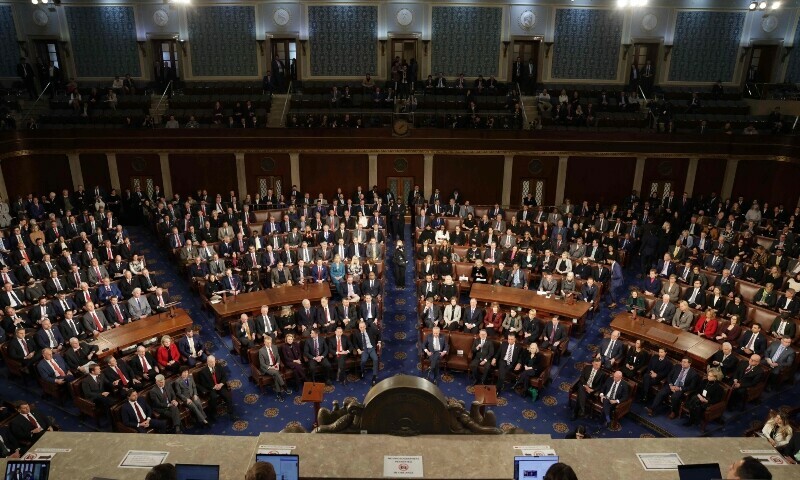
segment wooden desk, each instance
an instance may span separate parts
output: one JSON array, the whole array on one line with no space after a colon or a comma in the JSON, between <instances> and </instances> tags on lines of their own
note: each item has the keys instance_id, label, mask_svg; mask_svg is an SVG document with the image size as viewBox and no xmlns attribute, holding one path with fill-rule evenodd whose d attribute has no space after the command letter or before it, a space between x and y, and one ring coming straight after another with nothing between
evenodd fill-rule
<instances>
[{"instance_id":1,"label":"wooden desk","mask_svg":"<svg viewBox=\"0 0 800 480\"><path fill-rule=\"evenodd\" d=\"M325 283L315 283L303 285L290 286L261 290L256 292L241 294L235 296L227 295L227 303L220 302L215 304L210 304L215 316L217 330L228 332L226 321L232 319L237 319L243 313L249 314L259 311L262 305L267 305L271 307L287 305L300 304L303 299L307 299L312 302L317 302L324 297L330 297L331 293L329 285Z\"/></svg>"},{"instance_id":2,"label":"wooden desk","mask_svg":"<svg viewBox=\"0 0 800 480\"><path fill-rule=\"evenodd\" d=\"M147 339L167 334L174 334L182 332L193 324L193 320L184 309L175 309L175 317L170 317L168 312L157 314L101 333L92 343L97 345L100 349L97 357L101 358L114 354L118 351Z\"/></svg>"},{"instance_id":3,"label":"wooden desk","mask_svg":"<svg viewBox=\"0 0 800 480\"><path fill-rule=\"evenodd\" d=\"M516 306L528 309L533 308L538 311L560 316L566 319L578 319L574 324L578 327L572 329L573 334L580 333L584 330L585 317L589 310L589 303L578 301L571 305L563 300L552 297L548 299L543 295L538 295L535 291L499 286L494 286L486 284L473 284L469 295L480 302L497 302L502 305ZM527 313L522 311L523 316Z\"/></svg>"},{"instance_id":4,"label":"wooden desk","mask_svg":"<svg viewBox=\"0 0 800 480\"><path fill-rule=\"evenodd\" d=\"M317 420L322 400L323 400L324 394L325 383L321 382L317 383L311 382L304 382L301 400L303 403L314 402L314 420L312 428L316 428L318 425Z\"/></svg>"},{"instance_id":5,"label":"wooden desk","mask_svg":"<svg viewBox=\"0 0 800 480\"><path fill-rule=\"evenodd\" d=\"M485 415L485 410L487 406L496 406L498 403L497 391L495 385L476 385L474 388L475 401L480 404L480 413Z\"/></svg>"},{"instance_id":6,"label":"wooden desk","mask_svg":"<svg viewBox=\"0 0 800 480\"><path fill-rule=\"evenodd\" d=\"M666 324L640 316L634 321L630 313L624 312L617 315L612 321L610 325L612 329L618 330L625 336L632 338L640 338L653 344L666 348L668 352L678 356L687 355L692 359L694 366L699 369L704 369L710 358L720 349L720 345L713 341L702 338L694 334Z\"/></svg>"}]
</instances>

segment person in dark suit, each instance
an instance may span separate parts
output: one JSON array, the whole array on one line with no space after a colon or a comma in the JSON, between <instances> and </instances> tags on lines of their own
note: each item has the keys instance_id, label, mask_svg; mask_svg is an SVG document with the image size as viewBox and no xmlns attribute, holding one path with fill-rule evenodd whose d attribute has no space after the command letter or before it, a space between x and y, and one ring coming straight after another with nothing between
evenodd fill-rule
<instances>
[{"instance_id":1,"label":"person in dark suit","mask_svg":"<svg viewBox=\"0 0 800 480\"><path fill-rule=\"evenodd\" d=\"M618 404L627 400L630 393L630 389L627 381L623 380L623 375L621 370L616 370L612 377L607 379L603 387L600 392L599 397L603 405L603 411L605 422L603 426L608 427L611 423L612 414Z\"/></svg>"},{"instance_id":2,"label":"person in dark suit","mask_svg":"<svg viewBox=\"0 0 800 480\"><path fill-rule=\"evenodd\" d=\"M425 305L420 315L420 319L425 326L425 328L431 328L438 326L442 323L442 313L441 308L433 303L433 297L427 297L425 301Z\"/></svg>"},{"instance_id":3,"label":"person in dark suit","mask_svg":"<svg viewBox=\"0 0 800 480\"><path fill-rule=\"evenodd\" d=\"M151 354L147 351L143 345L139 345L136 351L136 355L129 361L129 365L136 378L142 379L143 382L152 382L155 377L160 371L158 364Z\"/></svg>"},{"instance_id":4,"label":"person in dark suit","mask_svg":"<svg viewBox=\"0 0 800 480\"><path fill-rule=\"evenodd\" d=\"M663 347L658 349L658 355L653 356L649 361L646 369L642 376L642 388L639 394L639 401L643 403L647 401L650 388L651 385L656 385L662 382L669 374L673 365L667 358L666 351Z\"/></svg>"},{"instance_id":5,"label":"person in dark suit","mask_svg":"<svg viewBox=\"0 0 800 480\"><path fill-rule=\"evenodd\" d=\"M683 300L686 300L691 308L701 310L706 310L706 296L703 290L702 285L700 280L695 280L694 283L693 288L688 289L685 294Z\"/></svg>"},{"instance_id":6,"label":"person in dark suit","mask_svg":"<svg viewBox=\"0 0 800 480\"><path fill-rule=\"evenodd\" d=\"M541 348L550 348L554 353L553 363L557 365L560 360L561 350L561 345L567 338L566 329L560 323L557 316L553 316L551 321L544 325Z\"/></svg>"},{"instance_id":7,"label":"person in dark suit","mask_svg":"<svg viewBox=\"0 0 800 480\"><path fill-rule=\"evenodd\" d=\"M577 392L577 400L572 413L572 419L585 416L585 408L587 399L598 396L606 379L606 374L601 369L601 359L595 358L590 365L585 366L576 383L572 386L572 390Z\"/></svg>"},{"instance_id":8,"label":"person in dark suit","mask_svg":"<svg viewBox=\"0 0 800 480\"><path fill-rule=\"evenodd\" d=\"M687 356L681 360L681 364L673 367L668 377L667 383L659 390L650 406L646 407L648 416L653 416L656 408L661 405L668 396L670 400L670 410L669 418L673 419L677 417L680 410L681 403L681 399L685 394L690 395L696 390L699 382L699 376L695 371L691 369L691 361Z\"/></svg>"},{"instance_id":9,"label":"person in dark suit","mask_svg":"<svg viewBox=\"0 0 800 480\"><path fill-rule=\"evenodd\" d=\"M755 321L749 331L745 331L739 339L737 353L748 357L755 353L762 356L765 351L767 346L766 336L761 331L761 325Z\"/></svg>"},{"instance_id":10,"label":"person in dark suit","mask_svg":"<svg viewBox=\"0 0 800 480\"><path fill-rule=\"evenodd\" d=\"M780 338L785 336L794 339L796 332L796 323L791 318L791 314L788 312L781 312L774 320L769 330L769 334L775 337Z\"/></svg>"},{"instance_id":11,"label":"person in dark suit","mask_svg":"<svg viewBox=\"0 0 800 480\"><path fill-rule=\"evenodd\" d=\"M427 335L423 343L423 351L430 361L430 367L427 376L427 380L432 380L434 384L438 384L440 362L442 358L446 357L449 349L447 340L444 336L440 335L440 327L434 326L431 334Z\"/></svg>"},{"instance_id":12,"label":"person in dark suit","mask_svg":"<svg viewBox=\"0 0 800 480\"><path fill-rule=\"evenodd\" d=\"M509 371L519 372L523 366L520 361L522 348L516 345L516 334L508 334L507 341L502 343L500 347L491 361L491 365L498 368L497 395L502 393L505 382L506 376Z\"/></svg>"},{"instance_id":13,"label":"person in dark suit","mask_svg":"<svg viewBox=\"0 0 800 480\"><path fill-rule=\"evenodd\" d=\"M93 364L89 369L89 375L85 377L81 383L81 391L83 398L92 402L105 414L108 414L115 401L111 394L111 389L109 389L106 379L101 374L101 366L97 364Z\"/></svg>"},{"instance_id":14,"label":"person in dark suit","mask_svg":"<svg viewBox=\"0 0 800 480\"><path fill-rule=\"evenodd\" d=\"M372 383L373 387L377 383L378 367L379 362L377 354L377 350L381 347L380 331L373 327L367 329L367 323L363 320L358 323L359 330L353 335L355 344L356 352L360 357L361 372L363 378L366 366L367 359L371 359L373 363Z\"/></svg>"},{"instance_id":15,"label":"person in dark suit","mask_svg":"<svg viewBox=\"0 0 800 480\"><path fill-rule=\"evenodd\" d=\"M319 338L319 329L315 328L310 330L310 338L304 344L303 355L307 362L312 376L312 381L316 381L316 375L320 368L323 370L326 385L331 385L332 383L330 379L332 367L328 359L328 346L324 339Z\"/></svg>"},{"instance_id":16,"label":"person in dark suit","mask_svg":"<svg viewBox=\"0 0 800 480\"><path fill-rule=\"evenodd\" d=\"M761 356L757 354L751 354L747 361L741 360L733 377L732 390L729 402L729 407L734 407L737 403L741 403L741 409L744 410L749 388L751 388L759 384L763 380L764 371L760 365L761 361Z\"/></svg>"},{"instance_id":17,"label":"person in dark suit","mask_svg":"<svg viewBox=\"0 0 800 480\"><path fill-rule=\"evenodd\" d=\"M346 384L346 360L352 348L349 337L344 335L342 326L337 326L334 335L328 339L329 343L328 351L330 355L333 355L337 365L338 371L337 369L336 381Z\"/></svg>"},{"instance_id":18,"label":"person in dark suit","mask_svg":"<svg viewBox=\"0 0 800 480\"><path fill-rule=\"evenodd\" d=\"M73 310L67 310L64 315L64 319L59 324L59 329L61 332L63 338L77 338L81 340L85 339L87 336L81 322L77 321L73 318Z\"/></svg>"},{"instance_id":19,"label":"person in dark suit","mask_svg":"<svg viewBox=\"0 0 800 480\"><path fill-rule=\"evenodd\" d=\"M201 394L209 394L209 419L212 420L216 417L217 406L221 399L225 402L228 412L236 420L231 392L227 382L227 375L223 369L216 366L216 359L213 355L209 355L207 359L207 366L200 370L197 380L197 386Z\"/></svg>"},{"instance_id":20,"label":"person in dark suit","mask_svg":"<svg viewBox=\"0 0 800 480\"><path fill-rule=\"evenodd\" d=\"M624 346L623 342L619 340L620 332L616 330L612 332L611 337L603 340L596 355L600 358L604 368L614 369L622 360L624 355Z\"/></svg>"},{"instance_id":21,"label":"person in dark suit","mask_svg":"<svg viewBox=\"0 0 800 480\"><path fill-rule=\"evenodd\" d=\"M171 385L167 387L165 378L162 374L158 374L155 379L156 384L148 393L148 402L151 406L152 410L162 418L168 418L174 429L174 433L181 434L181 414L178 408L179 402Z\"/></svg>"},{"instance_id":22,"label":"person in dark suit","mask_svg":"<svg viewBox=\"0 0 800 480\"><path fill-rule=\"evenodd\" d=\"M482 321L484 317L484 313L482 309L477 306L477 300L473 298L470 300L469 305L463 308L463 314L464 333L478 334Z\"/></svg>"},{"instance_id":23,"label":"person in dark suit","mask_svg":"<svg viewBox=\"0 0 800 480\"><path fill-rule=\"evenodd\" d=\"M378 322L378 314L379 314L377 302L374 301L369 293L366 293L363 298L363 302L357 307L359 319L360 321L364 321L371 327L376 327Z\"/></svg>"},{"instance_id":24,"label":"person in dark suit","mask_svg":"<svg viewBox=\"0 0 800 480\"><path fill-rule=\"evenodd\" d=\"M721 401L724 396L724 389L721 382L723 373L720 369L710 368L707 374L707 378L701 382L697 392L690 396L685 402L685 406L689 412L689 418L684 422L683 426L691 426L698 423L702 419L705 412L708 407Z\"/></svg>"},{"instance_id":25,"label":"person in dark suit","mask_svg":"<svg viewBox=\"0 0 800 480\"><path fill-rule=\"evenodd\" d=\"M41 358L42 358L41 353L37 348L33 339L26 339L26 333L24 328L20 328L15 331L15 338L9 342L8 349L8 353L10 358L21 363L24 368L27 368L38 363Z\"/></svg>"},{"instance_id":26,"label":"person in dark suit","mask_svg":"<svg viewBox=\"0 0 800 480\"><path fill-rule=\"evenodd\" d=\"M35 75L33 66L23 57L22 57L17 65L17 76L20 77L25 88L28 93L30 100L35 100L38 94L36 90L35 81Z\"/></svg>"},{"instance_id":27,"label":"person in dark suit","mask_svg":"<svg viewBox=\"0 0 800 480\"><path fill-rule=\"evenodd\" d=\"M178 348L182 356L186 358L187 364L191 367L195 366L198 362L202 363L206 361L207 357L203 343L192 327L186 329L185 336L178 341Z\"/></svg>"},{"instance_id":28,"label":"person in dark suit","mask_svg":"<svg viewBox=\"0 0 800 480\"><path fill-rule=\"evenodd\" d=\"M73 337L68 340L68 345L66 345L63 354L65 360L70 370L84 374L89 373L90 367L96 363L97 358L96 356L99 350L99 346L95 345L90 345L84 342L80 342L77 338Z\"/></svg>"},{"instance_id":29,"label":"person in dark suit","mask_svg":"<svg viewBox=\"0 0 800 480\"><path fill-rule=\"evenodd\" d=\"M146 402L139 401L138 396L138 392L134 389L130 389L127 394L127 402L124 402L120 410L121 420L124 425L141 433L146 433L150 427L161 433L165 433L167 428L167 421L151 417L151 410Z\"/></svg>"},{"instance_id":30,"label":"person in dark suit","mask_svg":"<svg viewBox=\"0 0 800 480\"><path fill-rule=\"evenodd\" d=\"M110 389L124 397L128 389L132 388L138 390L142 389L144 385L139 379L138 380L126 362L118 362L114 356L109 356L106 361L108 368L102 371L102 375L105 379Z\"/></svg>"},{"instance_id":31,"label":"person in dark suit","mask_svg":"<svg viewBox=\"0 0 800 480\"><path fill-rule=\"evenodd\" d=\"M770 369L768 389L776 385L782 371L791 368L794 363L795 357L795 352L791 347L792 337L784 336L774 341L767 347L762 362L766 366Z\"/></svg>"},{"instance_id":32,"label":"person in dark suit","mask_svg":"<svg viewBox=\"0 0 800 480\"><path fill-rule=\"evenodd\" d=\"M719 350L714 354L709 361L709 365L720 370L721 374L719 381L723 381L727 383L731 383L735 372L738 366L738 359L733 351L732 344L729 342L723 342Z\"/></svg>"},{"instance_id":33,"label":"person in dark suit","mask_svg":"<svg viewBox=\"0 0 800 480\"><path fill-rule=\"evenodd\" d=\"M41 380L51 383L62 384L71 382L75 377L70 371L62 356L49 348L45 348L41 350L42 358L37 365L37 371Z\"/></svg>"},{"instance_id":34,"label":"person in dark suit","mask_svg":"<svg viewBox=\"0 0 800 480\"><path fill-rule=\"evenodd\" d=\"M9 425L10 432L20 443L27 444L32 444L42 437L46 431L54 431L55 426L50 418L40 413L33 413L28 402L23 400L17 404L17 411L19 415L13 418Z\"/></svg>"},{"instance_id":35,"label":"person in dark suit","mask_svg":"<svg viewBox=\"0 0 800 480\"><path fill-rule=\"evenodd\" d=\"M53 327L51 321L47 318L41 321L41 327L35 336L35 340L39 348L50 348L60 353L65 342L64 338L59 330Z\"/></svg>"},{"instance_id":36,"label":"person in dark suit","mask_svg":"<svg viewBox=\"0 0 800 480\"><path fill-rule=\"evenodd\" d=\"M488 339L488 334L485 329L481 329L478 334L478 338L473 341L472 348L472 359L470 363L470 370L474 379L473 385L484 385L490 371L490 363L494 358L494 347L493 342Z\"/></svg>"}]
</instances>

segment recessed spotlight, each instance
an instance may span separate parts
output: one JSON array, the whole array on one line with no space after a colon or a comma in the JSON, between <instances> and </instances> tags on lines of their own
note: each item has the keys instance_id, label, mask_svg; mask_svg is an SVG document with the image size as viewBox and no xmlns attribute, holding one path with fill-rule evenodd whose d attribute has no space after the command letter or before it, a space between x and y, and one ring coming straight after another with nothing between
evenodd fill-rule
<instances>
[{"instance_id":1,"label":"recessed spotlight","mask_svg":"<svg viewBox=\"0 0 800 480\"><path fill-rule=\"evenodd\" d=\"M765 10L767 6L767 2L763 0L759 2L758 6L759 10Z\"/></svg>"},{"instance_id":2,"label":"recessed spotlight","mask_svg":"<svg viewBox=\"0 0 800 480\"><path fill-rule=\"evenodd\" d=\"M758 2L757 1L753 1L749 4L748 8L750 11L754 11L758 6Z\"/></svg>"}]
</instances>

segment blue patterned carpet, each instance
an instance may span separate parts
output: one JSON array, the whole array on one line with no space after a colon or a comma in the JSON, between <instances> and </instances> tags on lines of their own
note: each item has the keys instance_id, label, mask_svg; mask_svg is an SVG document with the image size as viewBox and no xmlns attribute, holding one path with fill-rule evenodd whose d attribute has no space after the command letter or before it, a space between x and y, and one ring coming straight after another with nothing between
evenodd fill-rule
<instances>
[{"instance_id":1,"label":"blue patterned carpet","mask_svg":"<svg viewBox=\"0 0 800 480\"><path fill-rule=\"evenodd\" d=\"M213 327L213 319L202 310L196 296L189 291L187 282L158 247L151 233L143 228L131 228L132 240L143 247L149 266L173 297L182 301L182 307L188 310L195 322L202 327L201 336L211 350L229 370L240 420L234 423L228 416L221 416L209 433L233 435L257 435L261 432L278 431L290 425L300 425L309 430L313 421L313 405L301 404L299 396L287 398L286 402L278 402L270 390L263 394L248 380L249 366L241 363L237 356L230 354L231 342L229 338L218 336ZM569 387L576 379L579 371L599 344L611 320L611 312L605 307L587 325L587 332L580 338L570 340L571 356L563 358L560 366L554 366L551 374L552 384L543 391L535 403L512 392L505 394L494 409L500 428L506 428L515 425L531 433L550 434L559 439L579 424L570 420L570 411L567 405ZM383 341L384 345L379 379L399 374L419 375L413 271L407 271L406 290L395 290L392 268L387 270ZM699 436L698 428L684 428L679 421L670 421L663 415L652 418L646 417L643 406L635 404L632 411L621 423L621 427L615 431L600 429L600 419L581 420L593 437L668 437ZM710 424L707 436L739 436L755 421L763 419L768 409L788 404L800 393L797 385L777 393L766 394L763 404L744 412L726 413L725 424ZM93 423L78 421L76 409L69 404L61 405L45 400L36 402L39 409L55 417L66 430L88 431L98 429ZM344 386L338 383L327 388L323 406L330 407L334 400L341 402L350 397L362 400L370 387L366 381L354 381ZM439 385L446 396L470 403L474 397L463 372L444 375ZM4 380L0 386L0 395L7 400L21 399L37 400L42 394L36 385L22 386L15 381ZM629 283L636 283L635 272L625 272Z\"/></svg>"}]
</instances>

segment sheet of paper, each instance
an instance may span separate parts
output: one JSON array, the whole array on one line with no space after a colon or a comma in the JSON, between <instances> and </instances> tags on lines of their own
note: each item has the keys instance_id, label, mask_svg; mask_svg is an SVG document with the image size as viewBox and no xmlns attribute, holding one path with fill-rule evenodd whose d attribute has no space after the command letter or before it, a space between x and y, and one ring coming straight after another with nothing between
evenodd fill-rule
<instances>
[{"instance_id":1,"label":"sheet of paper","mask_svg":"<svg viewBox=\"0 0 800 480\"><path fill-rule=\"evenodd\" d=\"M169 452L148 451L143 451L129 450L125 455L119 464L119 468L151 468L154 466L162 464L168 456Z\"/></svg>"},{"instance_id":2,"label":"sheet of paper","mask_svg":"<svg viewBox=\"0 0 800 480\"><path fill-rule=\"evenodd\" d=\"M273 454L271 455L279 454L277 455L290 454L297 446L280 445L260 445L259 444L257 454Z\"/></svg>"},{"instance_id":3,"label":"sheet of paper","mask_svg":"<svg viewBox=\"0 0 800 480\"><path fill-rule=\"evenodd\" d=\"M749 450L743 449L739 451L746 455L754 457L765 465L775 466L790 465L775 449L759 450Z\"/></svg>"},{"instance_id":4,"label":"sheet of paper","mask_svg":"<svg viewBox=\"0 0 800 480\"><path fill-rule=\"evenodd\" d=\"M423 467L422 456L384 456L384 478L423 478Z\"/></svg>"},{"instance_id":5,"label":"sheet of paper","mask_svg":"<svg viewBox=\"0 0 800 480\"><path fill-rule=\"evenodd\" d=\"M677 470L678 465L683 465L682 461L677 453L636 453L637 456L644 469L647 471Z\"/></svg>"}]
</instances>

